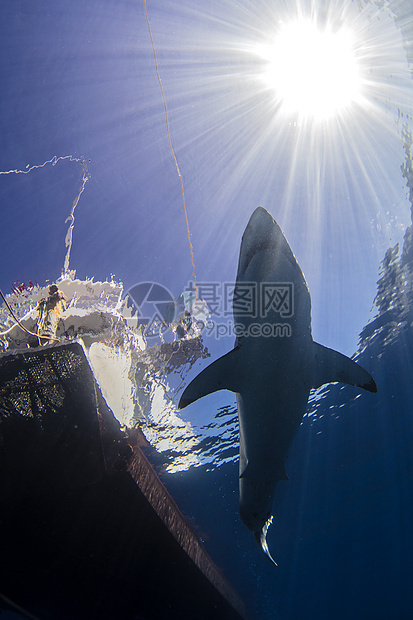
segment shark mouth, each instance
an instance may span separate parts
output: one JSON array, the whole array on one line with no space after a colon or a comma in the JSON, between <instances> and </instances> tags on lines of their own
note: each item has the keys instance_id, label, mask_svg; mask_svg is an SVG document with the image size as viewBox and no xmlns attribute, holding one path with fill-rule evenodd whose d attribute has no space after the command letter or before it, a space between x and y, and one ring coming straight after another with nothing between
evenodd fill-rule
<instances>
[{"instance_id":1,"label":"shark mouth","mask_svg":"<svg viewBox=\"0 0 413 620\"><path fill-rule=\"evenodd\" d=\"M255 531L254 534L255 539L261 548L261 549L268 559L276 566L279 566L272 557L269 550L266 538L268 530L273 521L273 516L271 516L266 522L261 530Z\"/></svg>"}]
</instances>

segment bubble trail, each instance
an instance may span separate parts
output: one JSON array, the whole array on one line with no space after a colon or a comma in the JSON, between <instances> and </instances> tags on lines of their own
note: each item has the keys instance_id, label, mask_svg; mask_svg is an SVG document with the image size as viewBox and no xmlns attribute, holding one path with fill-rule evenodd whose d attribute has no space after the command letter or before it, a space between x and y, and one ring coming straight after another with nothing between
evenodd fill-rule
<instances>
[{"instance_id":1,"label":"bubble trail","mask_svg":"<svg viewBox=\"0 0 413 620\"><path fill-rule=\"evenodd\" d=\"M82 176L81 185L79 191L72 204L72 207L69 216L66 218L65 223L70 222L66 235L65 240L65 246L67 250L64 262L63 270L63 274L67 274L69 270L69 262L73 239L73 234L74 224L75 220L74 213L84 189L87 182L90 178L90 176L85 160L82 158L75 160L80 162L83 168L82 172Z\"/></svg>"},{"instance_id":2,"label":"bubble trail","mask_svg":"<svg viewBox=\"0 0 413 620\"><path fill-rule=\"evenodd\" d=\"M30 165L28 164L24 170L18 169L14 169L6 171L0 171L0 175L19 174L28 174L34 170L40 169L50 164L54 166L61 161L66 161L80 163L82 166L82 173L81 184L78 193L73 202L71 210L68 217L66 218L65 223L70 222L65 238L65 246L67 250L64 261L64 265L62 271L63 276L69 272L69 262L73 239L74 221L75 223L74 213L87 182L91 176L88 170L84 157L76 157L72 155L60 156L55 156L39 165Z\"/></svg>"},{"instance_id":3,"label":"bubble trail","mask_svg":"<svg viewBox=\"0 0 413 620\"><path fill-rule=\"evenodd\" d=\"M36 169L40 169L44 167L49 164L55 166L59 161L68 160L72 162L84 163L83 158L78 158L71 155L61 156L55 156L50 159L39 165L34 165L30 166L29 163L24 170L14 169L6 171L0 171L0 175L17 174L27 174Z\"/></svg>"}]
</instances>

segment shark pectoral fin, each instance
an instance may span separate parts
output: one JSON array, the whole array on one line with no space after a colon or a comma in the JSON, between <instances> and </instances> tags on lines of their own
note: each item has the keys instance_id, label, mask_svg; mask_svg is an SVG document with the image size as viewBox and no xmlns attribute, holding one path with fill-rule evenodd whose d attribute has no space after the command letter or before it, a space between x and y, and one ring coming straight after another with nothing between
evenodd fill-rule
<instances>
[{"instance_id":1,"label":"shark pectoral fin","mask_svg":"<svg viewBox=\"0 0 413 620\"><path fill-rule=\"evenodd\" d=\"M241 389L239 354L239 349L237 347L214 362L207 367L198 375L191 382L184 391L179 401L178 408L181 409L201 398L211 393L224 389L237 392Z\"/></svg>"},{"instance_id":2,"label":"shark pectoral fin","mask_svg":"<svg viewBox=\"0 0 413 620\"><path fill-rule=\"evenodd\" d=\"M346 356L332 349L323 346L314 342L314 350L315 364L313 382L312 388L317 388L324 384L334 382L340 382L357 386L371 392L377 392L377 387L375 381L369 373L357 363Z\"/></svg>"}]
</instances>

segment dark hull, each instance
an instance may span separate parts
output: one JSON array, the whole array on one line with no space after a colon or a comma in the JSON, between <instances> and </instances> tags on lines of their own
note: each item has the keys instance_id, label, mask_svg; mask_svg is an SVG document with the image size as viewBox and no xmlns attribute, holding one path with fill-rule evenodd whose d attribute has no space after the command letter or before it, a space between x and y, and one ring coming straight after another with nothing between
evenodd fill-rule
<instances>
[{"instance_id":1,"label":"dark hull","mask_svg":"<svg viewBox=\"0 0 413 620\"><path fill-rule=\"evenodd\" d=\"M141 450L142 438L139 432L124 433L100 394L81 346L75 343L66 346L43 348L0 358L0 595L0 608L17 607L41 619L143 619L183 618L235 620L244 616L243 604L209 558L200 541L182 515Z\"/></svg>"}]
</instances>

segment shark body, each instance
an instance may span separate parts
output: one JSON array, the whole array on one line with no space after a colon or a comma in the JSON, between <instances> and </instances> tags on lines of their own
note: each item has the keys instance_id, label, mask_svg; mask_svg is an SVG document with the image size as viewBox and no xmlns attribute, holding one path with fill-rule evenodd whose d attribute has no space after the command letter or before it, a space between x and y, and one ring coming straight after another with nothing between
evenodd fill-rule
<instances>
[{"instance_id":1,"label":"shark body","mask_svg":"<svg viewBox=\"0 0 413 620\"><path fill-rule=\"evenodd\" d=\"M210 393L223 389L234 391L237 399L240 440L239 479L239 508L242 521L253 533L262 550L275 565L266 542L267 530L272 521L272 508L277 482L287 479L284 463L307 406L310 390L331 382L341 382L358 386L370 392L377 392L377 387L370 374L350 358L313 341L311 330L311 298L305 278L280 227L265 209L259 207L253 212L242 238L233 304L234 328L237 337L234 349L205 368L186 388L180 399L179 409Z\"/></svg>"}]
</instances>

